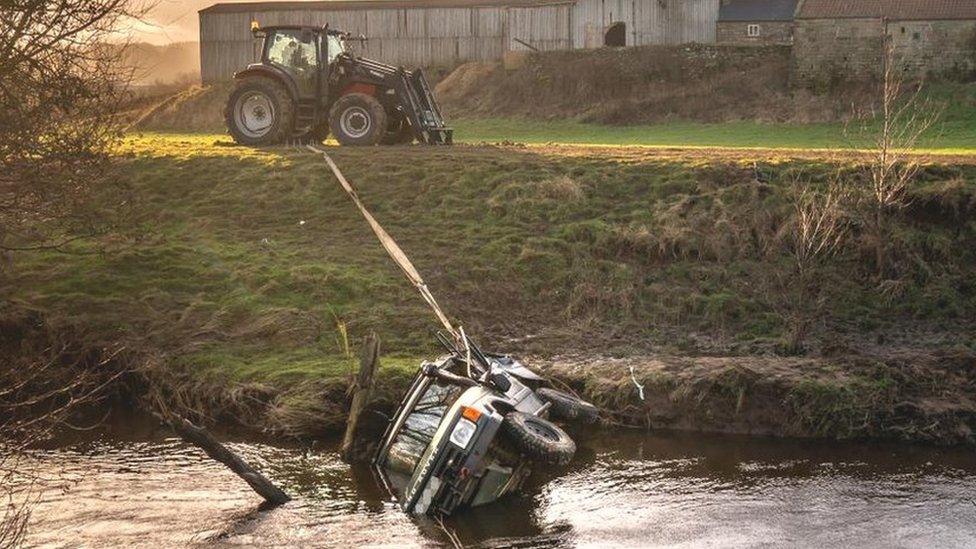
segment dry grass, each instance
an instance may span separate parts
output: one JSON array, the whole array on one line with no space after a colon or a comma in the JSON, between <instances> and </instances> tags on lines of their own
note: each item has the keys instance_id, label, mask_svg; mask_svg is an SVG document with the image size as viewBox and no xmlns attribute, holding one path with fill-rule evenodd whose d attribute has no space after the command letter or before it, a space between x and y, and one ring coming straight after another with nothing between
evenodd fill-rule
<instances>
[{"instance_id":1,"label":"dry grass","mask_svg":"<svg viewBox=\"0 0 976 549\"><path fill-rule=\"evenodd\" d=\"M789 51L785 48L731 48L694 45L681 47L648 47L531 54L521 67L506 71L501 64L473 63L462 65L435 88L439 98L450 114L457 116L527 116L533 118L569 118L615 125L642 124L674 120L721 122L741 120L806 123L845 119L851 114L851 102L866 97L862 86L849 85L842 98L789 90Z\"/></svg>"}]
</instances>

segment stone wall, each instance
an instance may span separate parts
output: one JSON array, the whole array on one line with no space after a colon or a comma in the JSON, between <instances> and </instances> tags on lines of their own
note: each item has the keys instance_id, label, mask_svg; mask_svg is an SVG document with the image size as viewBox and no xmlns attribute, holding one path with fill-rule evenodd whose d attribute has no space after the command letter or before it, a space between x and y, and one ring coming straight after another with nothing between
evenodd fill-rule
<instances>
[{"instance_id":1,"label":"stone wall","mask_svg":"<svg viewBox=\"0 0 976 549\"><path fill-rule=\"evenodd\" d=\"M717 43L725 45L789 45L793 42L792 33L793 23L789 21L757 22L719 22L717 26ZM757 37L748 37L748 27L751 23L759 25L761 34Z\"/></svg>"},{"instance_id":2,"label":"stone wall","mask_svg":"<svg viewBox=\"0 0 976 549\"><path fill-rule=\"evenodd\" d=\"M911 74L923 76L946 76L967 77L976 73L976 21L909 21L905 22L889 22L888 32L892 38L896 61Z\"/></svg>"},{"instance_id":3,"label":"stone wall","mask_svg":"<svg viewBox=\"0 0 976 549\"><path fill-rule=\"evenodd\" d=\"M884 36L887 31L894 45L895 60L908 75L915 77L966 77L976 71L976 21L898 21L885 23L878 19L849 19L845 20L797 20L794 32L794 76L798 82L834 81L844 79L869 79L878 77L882 67Z\"/></svg>"}]
</instances>

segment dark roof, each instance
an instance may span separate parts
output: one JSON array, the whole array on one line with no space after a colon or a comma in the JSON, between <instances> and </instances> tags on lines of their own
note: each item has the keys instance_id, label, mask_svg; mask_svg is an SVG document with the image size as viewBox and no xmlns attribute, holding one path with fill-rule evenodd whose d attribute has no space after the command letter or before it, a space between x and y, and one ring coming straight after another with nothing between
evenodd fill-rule
<instances>
[{"instance_id":1,"label":"dark roof","mask_svg":"<svg viewBox=\"0 0 976 549\"><path fill-rule=\"evenodd\" d=\"M368 9L440 8L451 7L485 7L500 6L525 7L575 3L576 0L321 0L317 1L266 1L218 3L198 11L201 13L223 13L265 11L286 11L305 10L322 11Z\"/></svg>"},{"instance_id":2,"label":"dark roof","mask_svg":"<svg viewBox=\"0 0 976 549\"><path fill-rule=\"evenodd\" d=\"M894 20L961 20L976 19L976 0L803 0L797 19L869 18L886 18Z\"/></svg>"},{"instance_id":3,"label":"dark roof","mask_svg":"<svg viewBox=\"0 0 976 549\"><path fill-rule=\"evenodd\" d=\"M724 0L721 4L718 21L723 22L768 21L793 21L797 0Z\"/></svg>"}]
</instances>

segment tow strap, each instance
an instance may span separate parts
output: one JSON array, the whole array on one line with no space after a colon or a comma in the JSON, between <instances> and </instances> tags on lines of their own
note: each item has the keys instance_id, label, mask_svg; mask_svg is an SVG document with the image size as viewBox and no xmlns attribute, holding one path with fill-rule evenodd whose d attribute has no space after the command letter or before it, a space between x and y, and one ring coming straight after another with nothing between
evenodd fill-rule
<instances>
[{"instance_id":1,"label":"tow strap","mask_svg":"<svg viewBox=\"0 0 976 549\"><path fill-rule=\"evenodd\" d=\"M457 342L463 342L467 347L467 338L454 328L430 292L426 284L405 253L365 207L352 185L348 182L334 162L324 149L315 145L308 144L307 148L315 153L321 154L342 187L352 200L371 227L381 244L408 279L418 290L448 332Z\"/></svg>"}]
</instances>

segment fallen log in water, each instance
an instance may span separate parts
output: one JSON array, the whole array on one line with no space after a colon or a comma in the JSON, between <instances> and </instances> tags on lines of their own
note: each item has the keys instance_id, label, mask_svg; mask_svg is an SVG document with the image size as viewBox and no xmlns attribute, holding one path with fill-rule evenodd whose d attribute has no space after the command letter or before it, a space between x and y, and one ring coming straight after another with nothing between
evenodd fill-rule
<instances>
[{"instance_id":1,"label":"fallen log in water","mask_svg":"<svg viewBox=\"0 0 976 549\"><path fill-rule=\"evenodd\" d=\"M257 493L269 503L276 505L284 504L292 499L288 495L259 472L254 469L240 457L218 441L204 429L178 415L170 413L167 418L159 414L154 414L159 419L171 427L183 440L200 448L211 458L223 464L240 477Z\"/></svg>"},{"instance_id":2,"label":"fallen log in water","mask_svg":"<svg viewBox=\"0 0 976 549\"><path fill-rule=\"evenodd\" d=\"M360 368L353 386L353 396L349 412L346 429L341 448L341 456L344 461L349 462L355 460L354 451L355 436L361 415L368 405L372 393L374 375L379 363L379 340L375 333L371 332L365 340L360 360Z\"/></svg>"}]
</instances>

